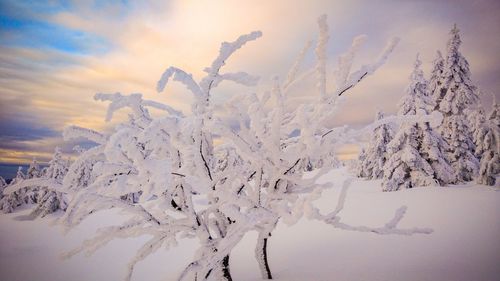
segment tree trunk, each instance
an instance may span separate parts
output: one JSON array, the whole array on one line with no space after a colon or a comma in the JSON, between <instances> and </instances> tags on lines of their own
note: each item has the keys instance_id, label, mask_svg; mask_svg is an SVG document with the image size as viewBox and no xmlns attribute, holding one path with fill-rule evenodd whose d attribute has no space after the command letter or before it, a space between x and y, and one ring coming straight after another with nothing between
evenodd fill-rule
<instances>
[{"instance_id":1,"label":"tree trunk","mask_svg":"<svg viewBox=\"0 0 500 281\"><path fill-rule=\"evenodd\" d=\"M267 252L268 238L269 236L270 238L270 233L267 233L267 235L262 235L262 233L260 233L258 238L256 247L255 252L256 258L258 262L261 273L262 278L265 279L272 279L272 274L269 265Z\"/></svg>"},{"instance_id":2,"label":"tree trunk","mask_svg":"<svg viewBox=\"0 0 500 281\"><path fill-rule=\"evenodd\" d=\"M227 281L232 281L232 277L230 273L229 262L229 255L226 255L221 262L221 264L215 268L210 269L205 276L205 280L206 279L214 272L215 269L215 274L223 279L220 280ZM216 272L220 270L222 272Z\"/></svg>"},{"instance_id":3,"label":"tree trunk","mask_svg":"<svg viewBox=\"0 0 500 281\"><path fill-rule=\"evenodd\" d=\"M222 262L222 266L223 276L226 280L227 281L232 281L232 279L229 268L229 255L226 255L223 260Z\"/></svg>"}]
</instances>

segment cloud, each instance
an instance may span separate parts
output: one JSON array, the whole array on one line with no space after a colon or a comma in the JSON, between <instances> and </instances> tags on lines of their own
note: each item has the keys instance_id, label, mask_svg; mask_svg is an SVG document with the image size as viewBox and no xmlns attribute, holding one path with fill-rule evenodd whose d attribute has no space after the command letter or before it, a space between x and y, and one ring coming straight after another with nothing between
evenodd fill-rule
<instances>
[{"instance_id":1,"label":"cloud","mask_svg":"<svg viewBox=\"0 0 500 281\"><path fill-rule=\"evenodd\" d=\"M59 135L59 133L49 128L41 127L39 125L32 123L28 123L24 121L13 120L11 119L2 119L0 122L0 147L5 147L11 142L16 141L37 140L49 137L53 137Z\"/></svg>"},{"instance_id":2,"label":"cloud","mask_svg":"<svg viewBox=\"0 0 500 281\"><path fill-rule=\"evenodd\" d=\"M22 128L42 128L37 134L47 147L61 144L51 132L59 132L66 126L72 124L106 131L114 125L103 123L106 104L95 102L92 98L96 92L143 93L146 98L168 103L186 112L190 110L191 94L181 85L170 83L163 94L156 94L154 87L163 70L171 65L182 68L200 78L204 67L216 56L221 42L233 40L241 34L260 29L265 34L262 38L245 46L228 61L225 71L244 71L262 76L263 85L256 90L263 90L274 75L285 76L295 57L307 40L316 38L316 17L323 13L328 13L331 32L331 42L328 48L329 56L334 63L336 56L347 49L353 37L360 34L368 34L368 40L356 61L356 65L371 62L391 36L400 36L403 40L385 66L353 90L332 124L361 126L373 120L376 110L381 109L390 113L395 113L397 102L403 94L416 52L420 52L424 62L424 69L428 71L436 49L444 50L451 25L456 21L462 30L463 46L462 51L469 60L474 77L485 92L499 94L500 61L497 53L500 46L500 5L494 1L310 1L256 1L115 1L48 1L44 2L2 1L0 18L6 20L3 25L16 25L11 19L28 25L7 28L0 40L0 103L2 124L18 120L22 125L18 135L24 134ZM216 102L222 103L229 97L255 90L226 83L214 93ZM314 94L314 78L293 90L299 101ZM307 55L304 69L312 67L313 53ZM37 147L29 143L23 151L32 153ZM120 113L116 119L124 118L125 113Z\"/></svg>"}]
</instances>

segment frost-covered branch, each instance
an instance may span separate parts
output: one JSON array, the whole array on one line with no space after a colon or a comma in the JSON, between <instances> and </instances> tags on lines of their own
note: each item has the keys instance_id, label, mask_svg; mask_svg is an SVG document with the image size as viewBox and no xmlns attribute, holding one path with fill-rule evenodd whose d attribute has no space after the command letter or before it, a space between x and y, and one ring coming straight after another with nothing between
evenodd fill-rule
<instances>
[{"instance_id":1,"label":"frost-covered branch","mask_svg":"<svg viewBox=\"0 0 500 281\"><path fill-rule=\"evenodd\" d=\"M210 92L214 85L213 84L219 76L220 69L225 65L226 61L233 53L239 49L248 42L258 39L262 36L262 32L258 31L255 31L248 34L242 35L234 42L223 42L220 48L218 57L213 61L211 66L206 68L204 71L207 73L206 77L201 80L200 85L205 98L209 99Z\"/></svg>"},{"instance_id":2,"label":"frost-covered branch","mask_svg":"<svg viewBox=\"0 0 500 281\"><path fill-rule=\"evenodd\" d=\"M122 108L128 107L132 109L136 119L146 122L151 121L151 117L148 110L144 107L147 106L168 112L170 114L176 116L182 116L182 113L178 111L167 105L162 104L154 101L144 100L142 98L142 94L137 94L123 95L119 93L109 94L97 93L99 94L95 94L94 99L100 101L112 101L109 105L106 117L106 121L110 121L112 119L114 112Z\"/></svg>"},{"instance_id":3,"label":"frost-covered branch","mask_svg":"<svg viewBox=\"0 0 500 281\"><path fill-rule=\"evenodd\" d=\"M361 225L359 226L355 226L342 222L341 219L340 213L344 208L348 189L351 184L353 179L350 178L345 180L342 187L335 210L326 215L319 215L319 211L316 217L335 227L344 230L362 232L370 232L383 235L391 234L402 235L425 234L429 234L433 232L433 230L429 228L399 228L397 227L399 223L403 218L407 210L407 206L402 206L395 211L394 217L383 226L379 227L370 227Z\"/></svg>"},{"instance_id":4,"label":"frost-covered branch","mask_svg":"<svg viewBox=\"0 0 500 281\"><path fill-rule=\"evenodd\" d=\"M336 77L336 85L345 85L347 81L348 77L351 72L351 68L357 53L366 40L367 37L365 35L361 35L354 38L351 46L349 50L344 54L339 57L338 62L337 70L335 71Z\"/></svg>"},{"instance_id":5,"label":"frost-covered branch","mask_svg":"<svg viewBox=\"0 0 500 281\"><path fill-rule=\"evenodd\" d=\"M162 92L172 75L174 80L182 83L193 93L195 97L199 98L203 97L202 91L198 85L194 80L191 74L186 73L185 71L175 67L169 67L162 75L160 79L157 84L157 91Z\"/></svg>"},{"instance_id":6,"label":"frost-covered branch","mask_svg":"<svg viewBox=\"0 0 500 281\"><path fill-rule=\"evenodd\" d=\"M326 83L326 72L327 52L326 48L328 43L329 38L327 20L327 15L322 15L318 20L319 31L319 35L318 42L316 46L315 52L317 60L316 66L317 78L317 85L320 97L322 101L325 101L327 92Z\"/></svg>"},{"instance_id":7,"label":"frost-covered branch","mask_svg":"<svg viewBox=\"0 0 500 281\"><path fill-rule=\"evenodd\" d=\"M332 141L334 138L336 142L341 139L348 141L360 136L372 133L374 129L380 126L387 124L392 124L399 125L405 122L408 123L429 123L431 127L436 127L440 125L443 119L443 115L439 111L434 111L430 114L423 113L416 115L412 115L396 116L396 115L384 117L385 118L376 121L362 128L357 130L349 129L345 127L334 128L327 131L320 136L325 141Z\"/></svg>"},{"instance_id":8,"label":"frost-covered branch","mask_svg":"<svg viewBox=\"0 0 500 281\"><path fill-rule=\"evenodd\" d=\"M297 80L296 77L300 67L308 51L312 45L313 41L308 41L299 54L296 59L288 73L287 77L284 83L283 84L283 91L286 92L291 85Z\"/></svg>"},{"instance_id":9,"label":"frost-covered branch","mask_svg":"<svg viewBox=\"0 0 500 281\"><path fill-rule=\"evenodd\" d=\"M63 133L63 137L65 141L68 141L73 139L84 138L99 144L103 144L107 141L106 136L96 131L89 129L76 126L69 126L64 129Z\"/></svg>"},{"instance_id":10,"label":"frost-covered branch","mask_svg":"<svg viewBox=\"0 0 500 281\"><path fill-rule=\"evenodd\" d=\"M350 74L343 84L338 85L336 90L330 99L329 103L332 103L336 96L340 96L347 91L351 89L362 80L368 76L372 74L381 66L386 62L389 56L397 45L400 39L396 37L390 40L387 45L382 52L378 59L373 63L369 65L364 65L358 70Z\"/></svg>"},{"instance_id":11,"label":"frost-covered branch","mask_svg":"<svg viewBox=\"0 0 500 281\"><path fill-rule=\"evenodd\" d=\"M9 194L16 192L24 188L35 187L46 187L52 190L56 191L60 191L62 187L61 184L50 178L34 178L32 179L27 179L8 186L4 189L3 193L8 195Z\"/></svg>"},{"instance_id":12,"label":"frost-covered branch","mask_svg":"<svg viewBox=\"0 0 500 281\"><path fill-rule=\"evenodd\" d=\"M255 40L263 35L260 31L255 31L245 35L241 35L235 42L223 42L220 48L218 57L213 61L211 66L204 69L207 74L198 84L193 78L192 75L185 72L185 71L175 67L169 67L162 75L157 84L157 91L162 93L171 76L173 76L174 80L181 82L194 94L196 101L193 107L196 113L201 114L205 113L206 109L209 105L211 89L216 88L221 81L226 80L232 81L247 86L254 86L258 82L259 78L243 72L220 74L220 69L224 66L227 59L236 51L248 42Z\"/></svg>"}]
</instances>

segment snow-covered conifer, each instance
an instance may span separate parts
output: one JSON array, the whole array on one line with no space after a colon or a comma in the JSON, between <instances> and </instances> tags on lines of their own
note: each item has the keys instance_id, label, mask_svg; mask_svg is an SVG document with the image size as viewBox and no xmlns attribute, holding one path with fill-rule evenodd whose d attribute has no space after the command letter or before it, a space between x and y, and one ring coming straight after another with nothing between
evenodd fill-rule
<instances>
[{"instance_id":1,"label":"snow-covered conifer","mask_svg":"<svg viewBox=\"0 0 500 281\"><path fill-rule=\"evenodd\" d=\"M0 209L5 213L9 213L13 212L15 208L16 208L24 203L25 191L24 189L23 189L16 192L8 194L4 194L4 195L0 200ZM8 186L13 185L17 183L20 183L25 180L26 177L23 172L21 166L19 166L17 171L16 176L11 182Z\"/></svg>"},{"instance_id":2,"label":"snow-covered conifer","mask_svg":"<svg viewBox=\"0 0 500 281\"><path fill-rule=\"evenodd\" d=\"M320 155L317 159L313 159L311 162L312 169L317 169L325 167L336 168L340 167L342 164L340 160L338 159L337 154L335 150L330 150L332 151L326 151Z\"/></svg>"},{"instance_id":3,"label":"snow-covered conifer","mask_svg":"<svg viewBox=\"0 0 500 281\"><path fill-rule=\"evenodd\" d=\"M495 102L495 103L493 106L491 113L489 114L488 121L492 127L493 126L500 127L500 104Z\"/></svg>"},{"instance_id":4,"label":"snow-covered conifer","mask_svg":"<svg viewBox=\"0 0 500 281\"><path fill-rule=\"evenodd\" d=\"M483 127L485 132L479 145L482 155L481 159L478 180L477 178L478 183L494 186L498 186L500 183L498 179L500 171L500 117L499 112L500 108L499 104L495 104L489 117Z\"/></svg>"},{"instance_id":5,"label":"snow-covered conifer","mask_svg":"<svg viewBox=\"0 0 500 281\"><path fill-rule=\"evenodd\" d=\"M498 185L498 181L500 170L500 159L499 155L500 145L500 134L499 129L489 128L484 138L483 143L484 151L481 159L478 179L478 183L489 185L493 186Z\"/></svg>"},{"instance_id":6,"label":"snow-covered conifer","mask_svg":"<svg viewBox=\"0 0 500 281\"><path fill-rule=\"evenodd\" d=\"M68 169L66 160L62 159L62 155L60 149L56 147L54 155L48 166L44 171L43 176L35 158L32 163L31 162L26 178L19 169L17 178L11 182L9 189L16 189L10 192L3 200L0 205L4 212L11 212L20 205L25 204L36 204L30 216L35 217L46 215L60 209L65 210L67 204L61 189L59 188Z\"/></svg>"},{"instance_id":7,"label":"snow-covered conifer","mask_svg":"<svg viewBox=\"0 0 500 281\"><path fill-rule=\"evenodd\" d=\"M4 194L4 195L0 200L0 210L1 210L5 213L10 213L14 211L16 207L17 207L23 204L23 200L19 197L19 192L15 192L17 193Z\"/></svg>"},{"instance_id":8,"label":"snow-covered conifer","mask_svg":"<svg viewBox=\"0 0 500 281\"><path fill-rule=\"evenodd\" d=\"M474 140L471 134L471 122L466 115L466 111L476 108L478 98L476 86L472 82L468 63L459 50L461 43L458 29L455 24L450 33L451 37L448 42L446 55L442 77L442 98L437 108L444 114L444 119L440 127L440 131L448 146L446 153L447 159L450 162L456 173L458 182L470 181L477 172L479 167L479 162L474 154L475 152Z\"/></svg>"},{"instance_id":9,"label":"snow-covered conifer","mask_svg":"<svg viewBox=\"0 0 500 281\"><path fill-rule=\"evenodd\" d=\"M45 188L41 192L40 190L40 195L37 204L30 214L30 217L34 218L39 216L42 217L60 210L64 211L67 207L67 200L62 192Z\"/></svg>"},{"instance_id":10,"label":"snow-covered conifer","mask_svg":"<svg viewBox=\"0 0 500 281\"><path fill-rule=\"evenodd\" d=\"M38 202L36 206L31 213L31 217L43 217L58 210L65 210L67 206L65 195L60 191L52 189L46 186L42 186L39 190ZM52 180L58 184L62 184L64 177L68 170L67 166L68 162L63 159L61 151L59 147L56 147L54 154L52 158L49 162L49 165L46 170L44 177Z\"/></svg>"},{"instance_id":11,"label":"snow-covered conifer","mask_svg":"<svg viewBox=\"0 0 500 281\"><path fill-rule=\"evenodd\" d=\"M371 136L371 139L368 145L365 157L361 164L363 166L361 171L363 171L364 177L371 179L377 179L382 178L384 173L383 168L386 162L388 157L387 150L387 144L391 141L394 136L394 131L390 124L382 124L374 130ZM384 116L383 112L379 111L376 115L375 121L382 120Z\"/></svg>"},{"instance_id":12,"label":"snow-covered conifer","mask_svg":"<svg viewBox=\"0 0 500 281\"><path fill-rule=\"evenodd\" d=\"M22 190L19 191L19 194L23 199L26 204L34 204L38 202L40 195L41 197L41 193L40 187L36 186L32 186L34 187L27 187ZM34 157L28 168L26 175L26 179L34 179L38 178L42 176L42 171L35 157Z\"/></svg>"},{"instance_id":13,"label":"snow-covered conifer","mask_svg":"<svg viewBox=\"0 0 500 281\"><path fill-rule=\"evenodd\" d=\"M409 121L402 124L394 138L388 145L388 152L390 156L387 161L384 167L384 172L383 191L395 191L404 188L410 188L418 186L437 185L441 185L449 183L454 180L454 175L452 169L446 161L443 151L445 144L441 137L431 126L428 122L419 122ZM406 91L406 96L401 100L400 105L399 115L427 114L432 103L427 93L427 83L420 68L421 62L417 56L413 72L410 77L410 83Z\"/></svg>"},{"instance_id":14,"label":"snow-covered conifer","mask_svg":"<svg viewBox=\"0 0 500 281\"><path fill-rule=\"evenodd\" d=\"M8 185L3 177L0 176L0 200L3 196L3 192L4 188Z\"/></svg>"},{"instance_id":15,"label":"snow-covered conifer","mask_svg":"<svg viewBox=\"0 0 500 281\"><path fill-rule=\"evenodd\" d=\"M442 82L443 94L442 99L439 104L439 110L446 116L461 114L463 114L466 109L476 105L478 101L477 88L473 83L471 79L471 75L468 62L464 56L460 53L459 48L462 42L459 34L459 30L455 25L450 33L451 37L448 42L447 46L447 50L442 77Z\"/></svg>"},{"instance_id":16,"label":"snow-covered conifer","mask_svg":"<svg viewBox=\"0 0 500 281\"><path fill-rule=\"evenodd\" d=\"M70 126L63 131L63 136L65 141L84 138L90 141L97 143L98 145L87 150L79 148L80 152L79 156L71 164L68 168L68 170L63 180L63 185L66 190L72 190L76 191L87 187L92 184L98 174L96 167L98 164L103 162L105 158L104 153L104 146L107 140L106 136L98 132L88 129L74 126Z\"/></svg>"},{"instance_id":17,"label":"snow-covered conifer","mask_svg":"<svg viewBox=\"0 0 500 281\"><path fill-rule=\"evenodd\" d=\"M439 50L436 52L436 56L433 62L433 67L430 74L428 90L429 95L432 99L433 103L433 109L437 109L443 97L444 93L442 85L443 80L444 64L444 60L442 54Z\"/></svg>"},{"instance_id":18,"label":"snow-covered conifer","mask_svg":"<svg viewBox=\"0 0 500 281\"><path fill-rule=\"evenodd\" d=\"M29 179L33 178L37 178L41 176L41 170L37 160L35 159L37 158L33 158L32 162L31 162L27 171L26 177Z\"/></svg>"},{"instance_id":19,"label":"snow-covered conifer","mask_svg":"<svg viewBox=\"0 0 500 281\"><path fill-rule=\"evenodd\" d=\"M19 166L17 171L16 173L16 177L12 180L11 184L13 184L17 182L19 182L25 179L26 179L26 175L23 173L23 169L22 166Z\"/></svg>"},{"instance_id":20,"label":"snow-covered conifer","mask_svg":"<svg viewBox=\"0 0 500 281\"><path fill-rule=\"evenodd\" d=\"M49 161L49 165L46 171L45 177L53 179L61 183L68 170L67 164L68 164L66 160L64 159L61 151L59 147L56 147L55 150L54 154L51 160Z\"/></svg>"},{"instance_id":21,"label":"snow-covered conifer","mask_svg":"<svg viewBox=\"0 0 500 281\"><path fill-rule=\"evenodd\" d=\"M485 124L486 118L483 108L479 105L477 108L472 110L468 110L468 114L467 115L470 121L471 127L470 125L470 130L475 148L475 156L480 160L483 153L482 142L487 132Z\"/></svg>"},{"instance_id":22,"label":"snow-covered conifer","mask_svg":"<svg viewBox=\"0 0 500 281\"><path fill-rule=\"evenodd\" d=\"M364 147L363 146L360 150L356 163L356 166L355 171L356 169L356 175L359 177L367 177L367 174L365 170L364 169L364 161L366 158L366 152Z\"/></svg>"}]
</instances>

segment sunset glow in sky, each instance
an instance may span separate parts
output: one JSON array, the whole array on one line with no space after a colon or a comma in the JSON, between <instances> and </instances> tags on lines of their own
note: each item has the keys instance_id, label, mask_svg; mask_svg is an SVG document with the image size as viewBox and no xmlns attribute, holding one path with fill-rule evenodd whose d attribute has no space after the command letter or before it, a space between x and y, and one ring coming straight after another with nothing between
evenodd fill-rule
<instances>
[{"instance_id":1,"label":"sunset glow in sky","mask_svg":"<svg viewBox=\"0 0 500 281\"><path fill-rule=\"evenodd\" d=\"M35 156L42 162L47 161L56 146L61 146L69 154L74 144L63 143L61 132L64 127L72 124L102 130L113 125L104 123L105 104L93 100L93 95L98 92L143 93L146 98L168 103L184 111L189 111L190 94L182 86L171 84L162 95L155 92L156 83L163 71L171 65L185 69L198 78L216 55L221 41L232 41L240 35L255 30L262 30L263 37L242 49L227 64L227 70L245 71L262 77L260 88L264 88L275 75L284 77L297 54L308 40L315 39L317 33L316 18L326 12L330 29L330 45L328 50L331 64L336 63L336 56L348 48L353 37L364 33L369 37L356 61L360 64L371 62L392 36L400 36L401 42L387 63L378 72L361 83L351 94L335 123L357 126L370 122L378 109L395 114L398 99L403 95L416 53L420 52L427 75L437 48L444 51L448 37L448 33L454 23L460 28L463 43L461 51L469 61L474 80L483 93L482 100L487 110L490 106L492 95L500 95L500 61L498 53L500 49L500 1L473 0L441 1L411 0L393 1L160 1L31 1L3 0L0 6L0 163L27 163ZM245 94L249 89L231 85L222 85L215 98L220 102L235 94ZM296 95L308 96L310 90L299 86ZM356 147L349 147L343 152L347 158L356 152ZM310 53L306 67L311 67L314 54Z\"/></svg>"}]
</instances>

